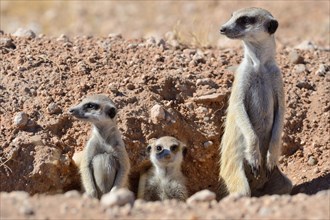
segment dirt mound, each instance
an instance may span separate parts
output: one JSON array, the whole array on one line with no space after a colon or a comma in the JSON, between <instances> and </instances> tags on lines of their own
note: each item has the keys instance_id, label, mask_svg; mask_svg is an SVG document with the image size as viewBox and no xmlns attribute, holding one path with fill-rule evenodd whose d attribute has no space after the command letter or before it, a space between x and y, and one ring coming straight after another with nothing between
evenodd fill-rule
<instances>
[{"instance_id":1,"label":"dirt mound","mask_svg":"<svg viewBox=\"0 0 330 220\"><path fill-rule=\"evenodd\" d=\"M24 190L31 194L40 193L54 194L80 188L79 176L71 158L74 152L83 149L91 127L85 123L73 119L65 112L89 93L105 93L111 97L119 109L118 122L132 165L130 180L132 191L136 192L139 173L150 165L145 150L149 139L167 135L171 135L186 143L189 151L184 161L183 172L187 176L190 195L205 188L218 193L218 148L222 132L225 112L235 70L242 57L241 49L194 48L180 44L173 44L168 40L150 38L146 39L126 40L119 35L107 37L88 37L62 38L36 37L25 38L2 34L0 38L1 57L0 62L1 81L0 88L0 117L1 121L0 136L1 149L0 156L0 191ZM329 52L310 43L311 48L296 50L289 47L281 46L278 51L277 60L284 76L287 106L283 139L284 154L280 161L282 170L292 179L295 186L293 193L303 192L309 195L330 187L329 153L330 109L329 83L330 79ZM151 113L151 109L156 105L166 113L154 118ZM6 200L6 195L0 198Z\"/></svg>"}]
</instances>

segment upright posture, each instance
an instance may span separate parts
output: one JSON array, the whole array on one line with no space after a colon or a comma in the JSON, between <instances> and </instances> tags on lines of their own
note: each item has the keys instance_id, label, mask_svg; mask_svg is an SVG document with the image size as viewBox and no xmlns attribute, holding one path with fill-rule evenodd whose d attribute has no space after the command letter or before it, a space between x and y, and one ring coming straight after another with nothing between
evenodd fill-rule
<instances>
[{"instance_id":1,"label":"upright posture","mask_svg":"<svg viewBox=\"0 0 330 220\"><path fill-rule=\"evenodd\" d=\"M147 148L147 149L150 154L150 159L153 165L151 169L140 177L138 197L148 201L152 201L170 199L175 199L183 201L187 199L188 193L185 184L185 178L181 171L181 165L186 149L184 145L174 137L164 136L152 142Z\"/></svg>"},{"instance_id":2,"label":"upright posture","mask_svg":"<svg viewBox=\"0 0 330 220\"><path fill-rule=\"evenodd\" d=\"M117 110L113 102L106 95L94 95L84 99L81 103L69 110L70 113L77 118L82 120L92 122L93 127L91 136L82 154L80 165L79 165L83 186L87 194L93 197L99 198L104 194L112 190L126 186L130 167L129 158L127 153L119 131L116 125L116 118Z\"/></svg>"},{"instance_id":3,"label":"upright posture","mask_svg":"<svg viewBox=\"0 0 330 220\"><path fill-rule=\"evenodd\" d=\"M285 105L282 76L275 60L275 43L274 34L278 27L278 23L268 11L258 8L248 8L235 11L228 22L222 26L220 32L229 38L234 39L242 39L244 46L244 58L237 70L231 93L225 126L225 131L223 135L221 145L220 176L220 180L225 188L227 195L233 193L248 196L257 196L265 194L281 194L290 193L292 186L291 182L279 169L277 164L281 151L281 135L283 128L283 122Z\"/></svg>"}]
</instances>

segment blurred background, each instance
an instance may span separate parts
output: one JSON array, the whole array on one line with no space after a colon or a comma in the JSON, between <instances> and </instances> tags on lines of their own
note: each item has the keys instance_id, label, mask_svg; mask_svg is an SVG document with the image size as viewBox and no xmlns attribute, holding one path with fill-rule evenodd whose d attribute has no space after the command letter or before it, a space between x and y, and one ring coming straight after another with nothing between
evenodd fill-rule
<instances>
[{"instance_id":1,"label":"blurred background","mask_svg":"<svg viewBox=\"0 0 330 220\"><path fill-rule=\"evenodd\" d=\"M304 40L310 40L329 49L330 37L330 1L324 0L304 1L306 0L294 1L290 0L286 1L199 1L112 1L76 1L72 0L50 1L26 0L22 1L10 0L0 0L1 8L0 29L7 33L12 33L20 27L32 29L35 33L57 37L63 34L70 36L84 35L101 36L121 33L125 39L154 36L162 37L168 32L174 33L180 42L198 46L218 46L225 45L228 40L219 35L219 28L230 16L232 12L240 8L253 6L265 8L270 11L279 22L280 26L276 36L280 44L290 45L299 43Z\"/></svg>"}]
</instances>

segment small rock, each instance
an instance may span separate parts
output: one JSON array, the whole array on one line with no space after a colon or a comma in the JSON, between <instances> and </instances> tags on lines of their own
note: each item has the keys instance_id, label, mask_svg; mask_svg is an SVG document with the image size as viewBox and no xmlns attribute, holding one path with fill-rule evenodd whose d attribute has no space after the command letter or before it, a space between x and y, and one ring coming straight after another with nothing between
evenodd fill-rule
<instances>
[{"instance_id":1,"label":"small rock","mask_svg":"<svg viewBox=\"0 0 330 220\"><path fill-rule=\"evenodd\" d=\"M298 64L294 66L294 72L298 74L304 72L306 70L306 66L303 64Z\"/></svg>"},{"instance_id":2,"label":"small rock","mask_svg":"<svg viewBox=\"0 0 330 220\"><path fill-rule=\"evenodd\" d=\"M62 109L55 103L53 102L49 104L47 108L49 114L57 114L62 113Z\"/></svg>"},{"instance_id":3,"label":"small rock","mask_svg":"<svg viewBox=\"0 0 330 220\"><path fill-rule=\"evenodd\" d=\"M81 197L81 194L76 190L72 190L68 191L65 193L64 194L65 197L68 198L77 198Z\"/></svg>"},{"instance_id":4,"label":"small rock","mask_svg":"<svg viewBox=\"0 0 330 220\"><path fill-rule=\"evenodd\" d=\"M317 167L313 170L315 174L320 173L320 169Z\"/></svg>"},{"instance_id":5,"label":"small rock","mask_svg":"<svg viewBox=\"0 0 330 220\"><path fill-rule=\"evenodd\" d=\"M60 37L59 36L56 40L58 41L69 42L69 38L64 34L61 34Z\"/></svg>"},{"instance_id":6,"label":"small rock","mask_svg":"<svg viewBox=\"0 0 330 220\"><path fill-rule=\"evenodd\" d=\"M289 58L291 63L296 64L302 64L304 61L303 57L299 55L297 50L292 50L289 54Z\"/></svg>"},{"instance_id":7,"label":"small rock","mask_svg":"<svg viewBox=\"0 0 330 220\"><path fill-rule=\"evenodd\" d=\"M207 141L202 145L206 148L208 148L208 147L213 145L213 142L211 141Z\"/></svg>"},{"instance_id":8,"label":"small rock","mask_svg":"<svg viewBox=\"0 0 330 220\"><path fill-rule=\"evenodd\" d=\"M120 39L122 38L122 35L118 33L111 33L107 36L110 38L117 39L115 40Z\"/></svg>"},{"instance_id":9,"label":"small rock","mask_svg":"<svg viewBox=\"0 0 330 220\"><path fill-rule=\"evenodd\" d=\"M215 200L216 196L216 194L206 189L201 191L200 191L196 193L187 199L187 203L190 204L197 202L209 202L213 200Z\"/></svg>"},{"instance_id":10,"label":"small rock","mask_svg":"<svg viewBox=\"0 0 330 220\"><path fill-rule=\"evenodd\" d=\"M297 81L296 86L301 89L304 88L309 90L313 90L314 89L313 85L309 83L309 82L305 80L302 80L298 82Z\"/></svg>"},{"instance_id":11,"label":"small rock","mask_svg":"<svg viewBox=\"0 0 330 220\"><path fill-rule=\"evenodd\" d=\"M14 118L14 125L18 127L22 128L26 126L28 122L28 116L27 114L23 112L20 112L16 114Z\"/></svg>"},{"instance_id":12,"label":"small rock","mask_svg":"<svg viewBox=\"0 0 330 220\"><path fill-rule=\"evenodd\" d=\"M153 123L158 123L160 121L165 119L165 117L166 117L164 108L161 105L157 104L155 105L151 108L151 119Z\"/></svg>"},{"instance_id":13,"label":"small rock","mask_svg":"<svg viewBox=\"0 0 330 220\"><path fill-rule=\"evenodd\" d=\"M200 86L207 85L211 87L217 87L217 85L212 79L208 78L203 78L205 79L197 79L196 82L196 86Z\"/></svg>"},{"instance_id":14,"label":"small rock","mask_svg":"<svg viewBox=\"0 0 330 220\"><path fill-rule=\"evenodd\" d=\"M20 28L16 30L13 34L13 36L20 37L35 38L36 36L36 35L32 30Z\"/></svg>"},{"instance_id":15,"label":"small rock","mask_svg":"<svg viewBox=\"0 0 330 220\"><path fill-rule=\"evenodd\" d=\"M197 52L192 58L195 63L205 63L205 59L203 54L201 52Z\"/></svg>"},{"instance_id":16,"label":"small rock","mask_svg":"<svg viewBox=\"0 0 330 220\"><path fill-rule=\"evenodd\" d=\"M308 41L304 41L295 47L296 49L305 50L313 50L317 49L317 47L313 42L306 40Z\"/></svg>"},{"instance_id":17,"label":"small rock","mask_svg":"<svg viewBox=\"0 0 330 220\"><path fill-rule=\"evenodd\" d=\"M327 65L321 64L315 74L319 76L325 76L325 75L330 69L330 67Z\"/></svg>"},{"instance_id":18,"label":"small rock","mask_svg":"<svg viewBox=\"0 0 330 220\"><path fill-rule=\"evenodd\" d=\"M115 83L110 83L108 86L111 92L116 93L118 92L118 85Z\"/></svg>"},{"instance_id":19,"label":"small rock","mask_svg":"<svg viewBox=\"0 0 330 220\"><path fill-rule=\"evenodd\" d=\"M24 215L32 215L34 214L34 210L30 205L26 204L24 204L21 208L20 206L19 212Z\"/></svg>"},{"instance_id":20,"label":"small rock","mask_svg":"<svg viewBox=\"0 0 330 220\"><path fill-rule=\"evenodd\" d=\"M128 44L127 49L133 49L138 47L138 44L132 43L130 44Z\"/></svg>"},{"instance_id":21,"label":"small rock","mask_svg":"<svg viewBox=\"0 0 330 220\"><path fill-rule=\"evenodd\" d=\"M155 46L156 45L156 41L154 37L149 37L148 40L147 38L145 42L147 46Z\"/></svg>"},{"instance_id":22,"label":"small rock","mask_svg":"<svg viewBox=\"0 0 330 220\"><path fill-rule=\"evenodd\" d=\"M317 164L317 162L316 158L313 157L315 156L310 156L308 159L307 164L311 166L313 166Z\"/></svg>"},{"instance_id":23,"label":"small rock","mask_svg":"<svg viewBox=\"0 0 330 220\"><path fill-rule=\"evenodd\" d=\"M0 47L3 47L11 49L16 49L16 48L15 44L14 44L12 39L10 38L0 38Z\"/></svg>"},{"instance_id":24,"label":"small rock","mask_svg":"<svg viewBox=\"0 0 330 220\"><path fill-rule=\"evenodd\" d=\"M194 98L192 99L197 103L203 103L216 102L220 103L225 99L226 95L227 94L213 93L215 94L206 95Z\"/></svg>"},{"instance_id":25,"label":"small rock","mask_svg":"<svg viewBox=\"0 0 330 220\"><path fill-rule=\"evenodd\" d=\"M100 201L103 206L111 206L109 207L118 206L123 206L127 204L133 205L134 201L134 193L125 188L120 188L122 189L115 190L108 193L102 196Z\"/></svg>"},{"instance_id":26,"label":"small rock","mask_svg":"<svg viewBox=\"0 0 330 220\"><path fill-rule=\"evenodd\" d=\"M130 83L129 83L126 85L127 89L132 90L136 89L135 88L134 84Z\"/></svg>"}]
</instances>

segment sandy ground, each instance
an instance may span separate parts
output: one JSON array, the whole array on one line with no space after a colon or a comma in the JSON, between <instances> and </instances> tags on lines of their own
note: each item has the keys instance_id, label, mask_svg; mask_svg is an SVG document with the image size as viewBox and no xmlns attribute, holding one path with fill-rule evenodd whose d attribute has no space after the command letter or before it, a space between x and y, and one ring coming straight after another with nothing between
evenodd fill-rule
<instances>
[{"instance_id":1,"label":"sandy ground","mask_svg":"<svg viewBox=\"0 0 330 220\"><path fill-rule=\"evenodd\" d=\"M9 24L13 7L17 9L22 6L4 1L1 5L1 28L5 33L0 35L0 71L1 75L0 94L0 179L0 214L1 218L61 219L120 218L176 219L235 218L290 218L329 219L330 162L329 157L330 107L329 22L324 15L329 12L329 3L291 2L277 7L272 3L258 2L259 6L267 6L280 21L280 28L277 34L277 60L282 72L285 84L286 106L285 125L283 135L283 154L280 159L281 170L295 183L291 196L266 196L259 198L227 198L219 202L215 200L198 203L182 203L175 201L147 203L137 200L133 206L111 207L102 206L97 200L93 200L68 190L80 190L79 174L72 160L73 153L82 150L90 132L90 126L69 116L66 111L89 93L106 93L113 99L119 109L118 124L131 160L130 189L136 194L139 172L150 166L145 149L149 139L171 134L187 144L188 150L182 169L188 180L187 186L191 195L205 188L219 194L218 177L219 143L223 129L224 116L234 76L234 72L242 57L242 50L237 41L228 41L220 37L219 41L206 41L209 46L204 47L174 30L170 30L171 19L161 28L148 34L143 28L136 37L118 27L132 27L125 23L115 26L120 29L107 27L105 32L92 28L86 21L86 31L69 28L68 37L59 35L67 32L65 27L56 32L49 29L47 35L20 37L12 35L13 24ZM215 2L214 8L208 5L211 18L219 24L218 20L223 21L230 15L229 10L235 6L224 2ZM292 22L282 9L294 5L291 16L302 19L302 12L309 10L319 4L323 6L314 11L311 19L307 15L306 22ZM161 105L166 115L156 122L152 119L150 110L155 105ZM122 32L124 37L114 34L102 36L106 32ZM302 29L305 28L297 38L294 34L297 27ZM113 19L106 24L121 23L121 19ZM85 17L94 10L92 6L90 10L85 10ZM215 14L216 9L225 11L221 15ZM32 196L15 191L26 191ZM156 37L141 38L150 34ZM118 4L112 10L123 7ZM199 10L204 11L204 7L195 7ZM40 32L46 32L44 26ZM186 29L180 29L183 34Z\"/></svg>"}]
</instances>

